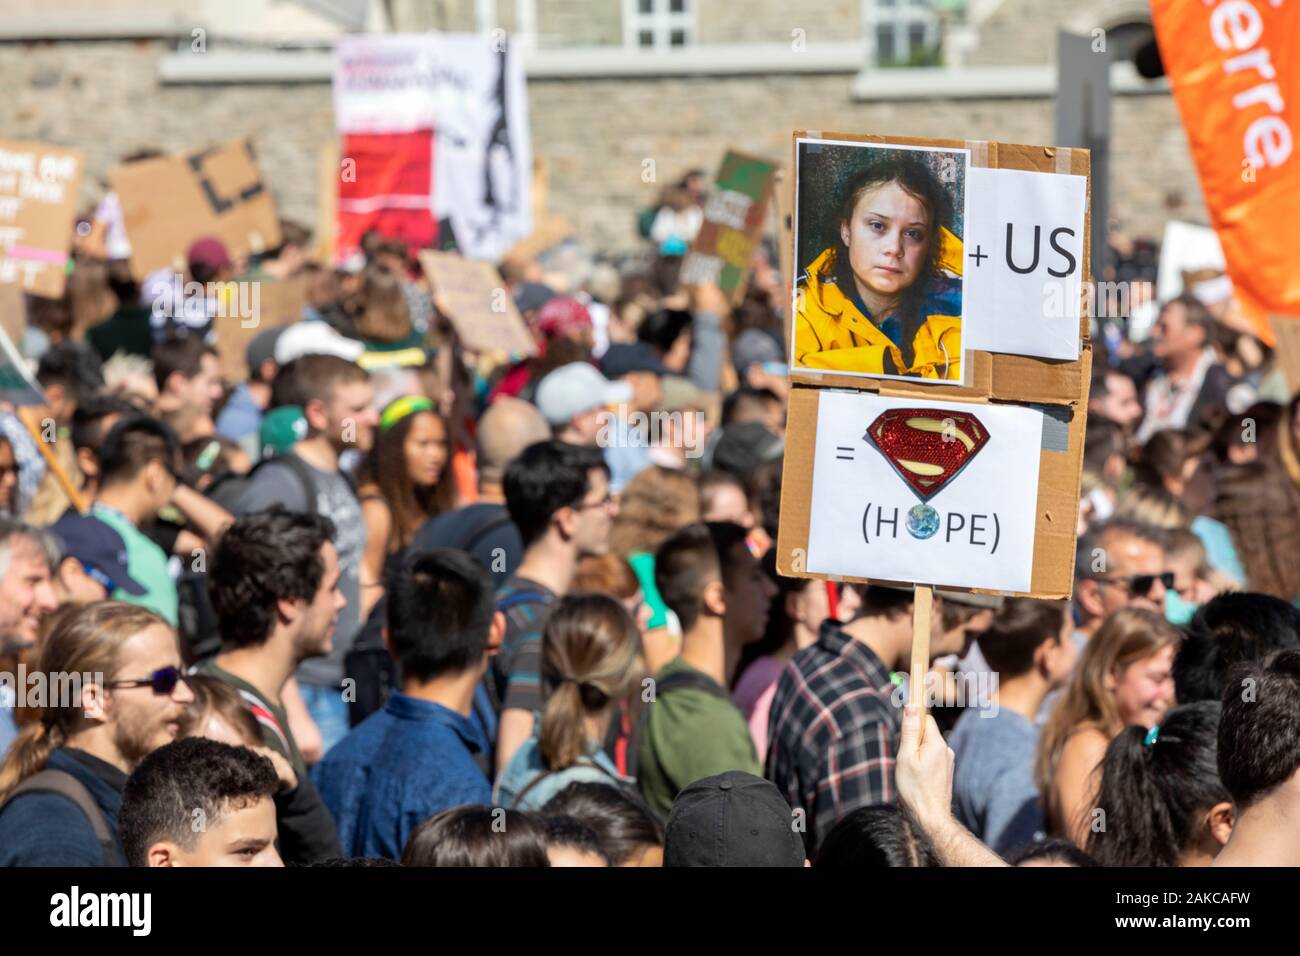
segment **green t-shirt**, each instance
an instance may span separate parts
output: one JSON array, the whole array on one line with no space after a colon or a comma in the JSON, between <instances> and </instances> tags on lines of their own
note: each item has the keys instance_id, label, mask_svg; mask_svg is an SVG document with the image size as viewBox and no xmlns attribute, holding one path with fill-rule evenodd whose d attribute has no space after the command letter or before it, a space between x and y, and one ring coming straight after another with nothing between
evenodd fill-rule
<instances>
[{"instance_id":1,"label":"green t-shirt","mask_svg":"<svg viewBox=\"0 0 1300 956\"><path fill-rule=\"evenodd\" d=\"M119 534L124 543L127 556L127 570L132 580L146 590L144 594L132 595L118 587L111 595L112 599L143 606L158 613L174 627L178 625L178 593L168 568L168 558L161 548L136 528L134 524L118 511L98 503L92 505L92 514Z\"/></svg>"},{"instance_id":2,"label":"green t-shirt","mask_svg":"<svg viewBox=\"0 0 1300 956\"><path fill-rule=\"evenodd\" d=\"M648 714L638 756L637 778L642 795L658 815L667 817L676 794L694 781L734 769L761 776L762 769L744 717L724 690L702 673L677 656L655 675L656 697L647 707ZM688 672L713 684L716 692L694 687L684 687L658 691L670 674Z\"/></svg>"}]
</instances>

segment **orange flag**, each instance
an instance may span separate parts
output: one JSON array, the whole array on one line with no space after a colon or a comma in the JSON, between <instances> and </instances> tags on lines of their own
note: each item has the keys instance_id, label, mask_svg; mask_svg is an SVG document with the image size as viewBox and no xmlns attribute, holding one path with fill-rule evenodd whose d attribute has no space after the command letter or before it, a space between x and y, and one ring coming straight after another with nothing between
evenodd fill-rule
<instances>
[{"instance_id":1,"label":"orange flag","mask_svg":"<svg viewBox=\"0 0 1300 956\"><path fill-rule=\"evenodd\" d=\"M1300 72L1300 0L1150 0L1159 49L1190 142L1211 221L1218 234L1236 292L1261 339L1274 343L1266 312L1300 315L1300 259L1295 232L1300 219Z\"/></svg>"}]
</instances>

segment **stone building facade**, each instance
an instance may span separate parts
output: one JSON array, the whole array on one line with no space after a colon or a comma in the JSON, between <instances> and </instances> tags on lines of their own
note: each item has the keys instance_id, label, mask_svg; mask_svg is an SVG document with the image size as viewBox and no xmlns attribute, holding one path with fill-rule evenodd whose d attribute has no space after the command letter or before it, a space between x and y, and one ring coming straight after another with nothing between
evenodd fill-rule
<instances>
[{"instance_id":1,"label":"stone building facade","mask_svg":"<svg viewBox=\"0 0 1300 956\"><path fill-rule=\"evenodd\" d=\"M966 24L949 25L952 57L962 65L943 70L871 69L870 43L864 44L864 11L886 0L827 0L801 13L782 0L391 0L385 7L389 29L502 29L519 40L521 27L533 26L525 44L534 153L547 163L550 208L569 216L599 249L635 246L634 211L652 201L660 187L691 167L713 170L729 146L789 162L791 130L799 128L1049 144L1054 138L1053 66L1057 29L1106 30L1147 18L1141 0L969 0ZM305 49L257 50L246 40L226 42L220 21L209 22L204 51L192 52L190 25L181 13L153 31L142 25L135 35L60 36L57 24L40 33L17 19L0 28L0 74L8 80L0 106L0 137L39 139L84 149L90 158L84 198L88 204L101 194L103 176L122 156L145 146L176 152L251 134L283 215L313 225L317 216L318 156L333 135L328 43ZM1132 231L1156 236L1174 206L1180 218L1204 222L1199 189L1176 108L1163 81L1148 84L1129 76L1113 99L1112 212ZM690 12L690 42L681 49L643 51L627 45L624 14L644 3L682 3ZM653 159L657 182L643 181L646 159ZM186 80L184 71L197 63L204 77ZM313 16L329 6L313 2Z\"/></svg>"}]
</instances>

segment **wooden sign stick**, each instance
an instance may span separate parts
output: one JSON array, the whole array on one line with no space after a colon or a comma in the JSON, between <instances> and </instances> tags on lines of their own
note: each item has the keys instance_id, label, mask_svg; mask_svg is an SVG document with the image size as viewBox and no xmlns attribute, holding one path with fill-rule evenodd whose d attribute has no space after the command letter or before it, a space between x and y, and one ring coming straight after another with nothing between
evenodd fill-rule
<instances>
[{"instance_id":1,"label":"wooden sign stick","mask_svg":"<svg viewBox=\"0 0 1300 956\"><path fill-rule=\"evenodd\" d=\"M84 513L89 506L83 494L76 487L49 445L43 438L41 422L36 418L36 412L31 406L25 406L17 410L18 416L31 435L49 469L77 512Z\"/></svg>"},{"instance_id":2,"label":"wooden sign stick","mask_svg":"<svg viewBox=\"0 0 1300 956\"><path fill-rule=\"evenodd\" d=\"M910 678L910 703L919 708L922 721L918 741L923 740L925 727L926 703L926 680L929 670L930 644L932 620L933 588L928 585L916 584L914 592L913 619L913 633Z\"/></svg>"}]
</instances>

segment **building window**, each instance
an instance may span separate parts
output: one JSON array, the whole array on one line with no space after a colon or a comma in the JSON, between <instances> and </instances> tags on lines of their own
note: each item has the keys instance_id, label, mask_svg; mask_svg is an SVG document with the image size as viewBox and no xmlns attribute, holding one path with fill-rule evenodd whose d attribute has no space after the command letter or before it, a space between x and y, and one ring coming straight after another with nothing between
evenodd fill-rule
<instances>
[{"instance_id":1,"label":"building window","mask_svg":"<svg viewBox=\"0 0 1300 956\"><path fill-rule=\"evenodd\" d=\"M693 0L624 0L623 5L625 45L643 49L662 49L683 47L692 43L694 36Z\"/></svg>"},{"instance_id":2,"label":"building window","mask_svg":"<svg viewBox=\"0 0 1300 956\"><path fill-rule=\"evenodd\" d=\"M940 65L940 22L931 0L867 0L871 3L876 45L876 64L883 67Z\"/></svg>"}]
</instances>

